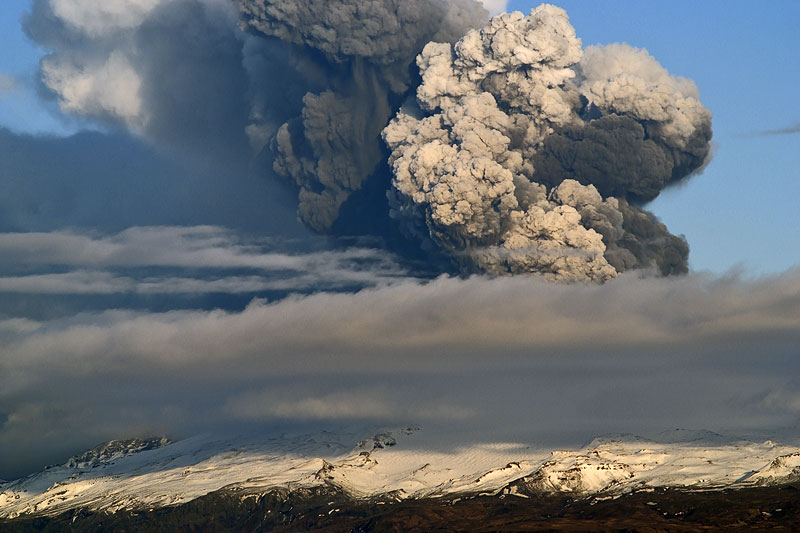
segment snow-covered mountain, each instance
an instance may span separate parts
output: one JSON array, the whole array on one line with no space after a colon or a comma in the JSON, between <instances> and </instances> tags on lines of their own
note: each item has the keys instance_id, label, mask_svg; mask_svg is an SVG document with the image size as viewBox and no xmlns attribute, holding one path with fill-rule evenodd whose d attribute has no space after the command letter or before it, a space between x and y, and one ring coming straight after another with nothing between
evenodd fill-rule
<instances>
[{"instance_id":1,"label":"snow-covered mountain","mask_svg":"<svg viewBox=\"0 0 800 533\"><path fill-rule=\"evenodd\" d=\"M677 487L700 490L784 483L800 477L800 449L792 446L732 439L708 432L675 431L650 440L630 435L598 438L581 450L548 452L517 443L476 443L458 446L443 446L426 438L426 432L412 427L364 435L354 432L284 435L267 438L252 437L222 440L205 436L173 442L166 439L113 441L27 478L0 484L0 519L29 515L55 515L74 508L104 511L141 510L180 504L224 488L249 496L278 488L289 490L325 486L354 498L392 501L410 498L441 497L482 494L511 494L527 496L543 492L564 492L600 498L661 487Z\"/></svg>"},{"instance_id":2,"label":"snow-covered mountain","mask_svg":"<svg viewBox=\"0 0 800 533\"><path fill-rule=\"evenodd\" d=\"M784 483L800 475L800 458L797 447L784 446L771 441L758 443L726 438L710 432L686 432L655 441L629 435L612 438L598 438L581 451L557 451L532 474L514 482L509 487L509 492L571 492L581 494L617 495L622 493L664 487L676 487L700 490L707 490Z\"/></svg>"}]
</instances>

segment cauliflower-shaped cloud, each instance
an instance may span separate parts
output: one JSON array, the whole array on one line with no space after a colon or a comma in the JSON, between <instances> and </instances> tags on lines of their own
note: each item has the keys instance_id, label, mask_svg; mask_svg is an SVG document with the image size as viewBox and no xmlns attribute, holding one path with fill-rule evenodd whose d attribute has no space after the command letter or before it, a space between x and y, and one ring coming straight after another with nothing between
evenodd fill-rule
<instances>
[{"instance_id":1,"label":"cauliflower-shaped cloud","mask_svg":"<svg viewBox=\"0 0 800 533\"><path fill-rule=\"evenodd\" d=\"M430 42L417 58L422 80L413 102L409 102L383 131L383 138L392 151L390 158L393 176L390 200L392 215L409 234L445 251L465 271L504 273L538 272L557 280L606 280L629 268L655 268L666 274L686 271L688 247L682 238L671 235L655 217L628 202L653 199L666 184L682 178L700 166L709 154L710 114L700 102L693 82L670 76L647 52L623 45L583 49L563 9L544 4L525 16L518 12L496 16L483 29L470 31L454 45Z\"/></svg>"}]
</instances>

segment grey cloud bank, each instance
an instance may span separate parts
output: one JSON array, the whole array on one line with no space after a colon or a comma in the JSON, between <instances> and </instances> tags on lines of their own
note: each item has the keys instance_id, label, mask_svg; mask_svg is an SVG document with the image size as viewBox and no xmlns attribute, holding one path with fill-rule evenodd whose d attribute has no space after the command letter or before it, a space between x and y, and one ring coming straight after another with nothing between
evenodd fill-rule
<instances>
[{"instance_id":1,"label":"grey cloud bank","mask_svg":"<svg viewBox=\"0 0 800 533\"><path fill-rule=\"evenodd\" d=\"M431 423L511 432L524 430L530 442L579 444L599 432L646 432L676 425L768 435L775 428L792 429L798 419L794 388L787 380L797 372L796 349L800 342L800 274L794 271L753 281L692 275L681 278L656 279L625 275L604 285L555 285L524 278L442 278L426 283L410 280L354 293L321 293L269 303L254 300L244 311L92 312L55 320L1 320L0 330L5 352L0 365L0 408L4 421L0 435L0 477L12 477L107 438L133 434L167 433L176 436L217 429L248 429L307 423Z\"/></svg>"}]
</instances>

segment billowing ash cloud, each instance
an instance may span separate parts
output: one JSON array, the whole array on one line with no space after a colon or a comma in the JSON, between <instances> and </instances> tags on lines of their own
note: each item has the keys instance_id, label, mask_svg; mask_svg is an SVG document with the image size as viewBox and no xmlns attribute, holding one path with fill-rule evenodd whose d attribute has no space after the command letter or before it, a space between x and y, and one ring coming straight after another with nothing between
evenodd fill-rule
<instances>
[{"instance_id":1,"label":"billowing ash cloud","mask_svg":"<svg viewBox=\"0 0 800 533\"><path fill-rule=\"evenodd\" d=\"M302 114L283 124L273 142L276 170L294 181L299 188L299 216L302 221L321 233L329 231L337 219L342 204L359 189L385 158L379 138L380 132L394 113L393 101L406 92L411 82L410 67L419 51L430 40L454 42L470 28L480 26L487 19L487 11L473 0L387 0L368 2L357 0L312 0L304 2L293 0L238 0L239 8L247 28L296 46L296 59L315 74L318 88L304 94Z\"/></svg>"},{"instance_id":2,"label":"billowing ash cloud","mask_svg":"<svg viewBox=\"0 0 800 533\"><path fill-rule=\"evenodd\" d=\"M433 257L446 259L443 268L472 273L540 273L554 280L607 280L628 269L645 268L669 274L687 271L688 245L640 207L669 185L700 169L709 156L710 118L692 81L671 76L645 51L621 44L583 49L563 10L544 4L525 17L520 12L495 16L487 25L488 12L504 8L504 3L469 0L117 0L98 8L86 0L36 0L26 26L29 35L53 52L42 61L42 80L65 111L122 126L165 148L188 148L206 158L253 160L284 175L297 188L299 220L320 233L401 232Z\"/></svg>"},{"instance_id":3,"label":"billowing ash cloud","mask_svg":"<svg viewBox=\"0 0 800 533\"><path fill-rule=\"evenodd\" d=\"M86 0L34 0L32 10L24 23L27 34L49 52L40 63L42 85L57 98L62 111L133 131L164 151L185 153L216 161L248 160L253 156L246 131L252 114L258 112L262 117L275 123L273 129L295 113L300 104L300 78L288 63L286 48L246 34L239 27L238 13L230 0L116 0L102 5Z\"/></svg>"},{"instance_id":4,"label":"billowing ash cloud","mask_svg":"<svg viewBox=\"0 0 800 533\"><path fill-rule=\"evenodd\" d=\"M353 1L173 0L117 0L100 5L84 0L36 0L25 24L27 34L50 52L41 62L41 83L56 96L63 112L124 127L169 150L179 148L207 158L233 157L250 158L264 148L273 147L275 168L299 187L300 219L317 231L328 232L337 218L340 206L387 157L379 135L401 102L412 81L412 68L415 56L429 40L454 42L470 28L482 25L489 15L476 0L384 0L366 3ZM495 2L489 7L499 9L502 3Z\"/></svg>"},{"instance_id":5,"label":"billowing ash cloud","mask_svg":"<svg viewBox=\"0 0 800 533\"><path fill-rule=\"evenodd\" d=\"M568 176L586 184L594 184L603 196L619 196L634 201L648 201L654 199L667 184L681 179L702 165L709 153L711 133L710 114L700 102L698 90L691 80L673 77L645 51L622 44L613 44L605 47L588 47L576 69L576 83L581 93L588 101L588 109L582 110L584 120L580 123L567 125L545 139L544 146L537 154L534 165L539 169L543 182L555 185Z\"/></svg>"},{"instance_id":6,"label":"billowing ash cloud","mask_svg":"<svg viewBox=\"0 0 800 533\"><path fill-rule=\"evenodd\" d=\"M709 154L711 115L699 101L696 86L689 80L671 77L649 54L624 44L583 49L564 11L551 5L542 5L525 18L520 12L498 15L483 29L470 32L454 46L430 42L416 60L423 78L415 101L406 106L382 133L392 152L390 160L394 174L391 195L392 214L409 234L422 238L451 255L465 270L503 273L538 272L557 280L606 280L630 268L657 268L663 275L687 271L688 247L683 239L672 235L649 213L630 203L652 200L661 189L699 169Z\"/></svg>"}]
</instances>

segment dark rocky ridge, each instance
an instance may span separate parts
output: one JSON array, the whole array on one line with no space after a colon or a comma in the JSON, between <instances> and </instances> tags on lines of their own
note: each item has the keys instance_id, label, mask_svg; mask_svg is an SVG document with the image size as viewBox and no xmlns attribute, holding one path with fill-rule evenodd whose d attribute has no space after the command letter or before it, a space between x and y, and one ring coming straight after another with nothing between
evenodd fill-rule
<instances>
[{"instance_id":1,"label":"dark rocky ridge","mask_svg":"<svg viewBox=\"0 0 800 533\"><path fill-rule=\"evenodd\" d=\"M793 483L780 486L701 492L672 489L662 489L625 495L615 499L577 498L563 494L545 494L528 498L507 495L391 501L357 501L340 492L322 487L290 491L281 489L259 494L249 494L233 490L221 490L179 506L156 509L146 512L97 513L79 510L52 517L24 518L0 522L0 532L80 532L85 531L134 532L195 531L223 532L290 531L364 532L371 531L660 531L676 532L729 530L750 531L797 531L800 524L800 484Z\"/></svg>"},{"instance_id":2,"label":"dark rocky ridge","mask_svg":"<svg viewBox=\"0 0 800 533\"><path fill-rule=\"evenodd\" d=\"M172 441L165 437L153 437L142 439L137 438L122 440L114 440L104 444L99 445L94 448L72 458L67 462L67 466L74 468L90 468L96 464L110 462L116 459L134 454L140 452L156 449L170 444Z\"/></svg>"}]
</instances>

